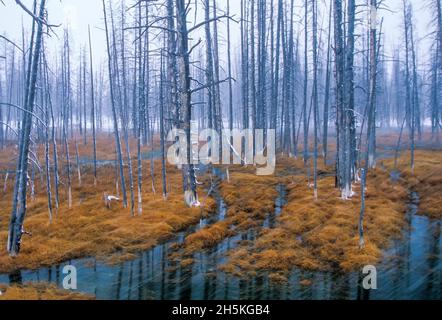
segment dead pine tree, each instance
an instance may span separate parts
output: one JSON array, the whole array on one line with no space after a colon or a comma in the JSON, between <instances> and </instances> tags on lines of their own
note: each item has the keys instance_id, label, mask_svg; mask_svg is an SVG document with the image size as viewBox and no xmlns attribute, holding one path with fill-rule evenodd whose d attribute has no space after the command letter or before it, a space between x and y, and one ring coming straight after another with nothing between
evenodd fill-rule
<instances>
[{"instance_id":1,"label":"dead pine tree","mask_svg":"<svg viewBox=\"0 0 442 320\"><path fill-rule=\"evenodd\" d=\"M111 105L112 111L113 123L113 127L115 138L117 157L117 165L119 168L119 174L118 174L121 184L121 190L123 197L123 206L127 209L127 195L125 181L124 172L124 168L122 152L118 121L116 106L114 87L114 76L112 56L111 49L111 45L109 33L107 13L106 7L105 0L102 0L104 20L105 22L105 28L107 49L108 61L108 70L110 85L109 83Z\"/></svg>"},{"instance_id":2,"label":"dead pine tree","mask_svg":"<svg viewBox=\"0 0 442 320\"><path fill-rule=\"evenodd\" d=\"M343 33L343 29L342 25L343 21L343 15L342 2L339 0L334 0L333 13L334 11L334 42L335 70L336 94L335 92L336 100L336 133L337 137L336 174L336 187L340 188L342 194L344 194L345 183L342 169L343 169L345 165L344 161L345 155L345 139L344 132L345 134L344 111L344 98L345 100L344 91L344 56Z\"/></svg>"},{"instance_id":3,"label":"dead pine tree","mask_svg":"<svg viewBox=\"0 0 442 320\"><path fill-rule=\"evenodd\" d=\"M359 246L362 250L365 246L364 231L365 201L366 195L366 187L368 172L370 166L369 159L370 156L368 151L373 140L371 136L373 133L371 127L375 120L375 106L376 102L375 95L376 97L377 75L377 12L378 8L377 0L370 0L370 46L369 50L370 60L370 89L367 130L367 150L365 158L364 167L362 171L361 196L361 207L359 221Z\"/></svg>"},{"instance_id":4,"label":"dead pine tree","mask_svg":"<svg viewBox=\"0 0 442 320\"><path fill-rule=\"evenodd\" d=\"M317 181L317 172L318 150L318 137L319 115L318 87L318 43L317 34L318 30L317 23L317 5L316 1L312 1L312 31L313 35L312 39L313 59L313 102L314 124L314 175L314 197L316 200L318 196Z\"/></svg>"},{"instance_id":5,"label":"dead pine tree","mask_svg":"<svg viewBox=\"0 0 442 320\"><path fill-rule=\"evenodd\" d=\"M70 62L70 56L69 35L68 30L65 30L64 35L64 42L62 58L62 98L65 103L63 105L62 136L64 144L64 149L66 160L66 179L67 183L68 203L69 210L72 206L72 196L71 173L71 163L69 147L68 134L69 124L71 123L70 118L70 112L72 107L71 98L71 75L70 71L71 67Z\"/></svg>"},{"instance_id":6,"label":"dead pine tree","mask_svg":"<svg viewBox=\"0 0 442 320\"><path fill-rule=\"evenodd\" d=\"M305 0L304 3L304 76L303 99L303 117L304 149L303 156L304 162L304 166L307 167L309 158L308 137L309 132L308 121L308 80L309 68L308 63L309 65L308 54L308 20L308 0Z\"/></svg>"},{"instance_id":7,"label":"dead pine tree","mask_svg":"<svg viewBox=\"0 0 442 320\"><path fill-rule=\"evenodd\" d=\"M90 91L91 105L91 123L92 127L93 149L93 162L94 182L94 186L98 185L97 184L97 154L96 145L97 147L96 138L96 122L95 115L96 117L95 102L95 97L94 80L93 65L92 46L90 26L88 26L89 51L90 65L90 87L91 93Z\"/></svg>"},{"instance_id":8,"label":"dead pine tree","mask_svg":"<svg viewBox=\"0 0 442 320\"><path fill-rule=\"evenodd\" d=\"M331 0L330 2L328 30L327 50L326 67L326 72L325 79L326 77L325 90L324 104L323 127L323 151L324 165L328 164L327 163L328 149L328 137L329 119L330 97L331 75L331 45L332 23L332 11L333 13L332 6L333 4Z\"/></svg>"},{"instance_id":9,"label":"dead pine tree","mask_svg":"<svg viewBox=\"0 0 442 320\"><path fill-rule=\"evenodd\" d=\"M49 223L52 223L53 214L52 213L53 210L52 203L51 176L50 171L50 135L49 131L50 125L50 105L49 107L50 92L48 71L45 53L44 43L43 41L42 47L43 61L42 68L44 87L45 116L45 124L46 122L45 131L45 166L46 186L48 206L49 219Z\"/></svg>"},{"instance_id":10,"label":"dead pine tree","mask_svg":"<svg viewBox=\"0 0 442 320\"><path fill-rule=\"evenodd\" d=\"M126 112L128 103L127 86L126 55L125 57L125 20L124 15L125 11L124 2L122 2L121 15L122 13L121 22L121 49L120 51L122 68L121 73L122 82L120 82L120 78L119 76L120 72L118 68L118 57L116 51L114 60L116 67L115 73L117 74L117 86L121 96L120 97L120 116L123 128L123 136L125 143L125 147L128 164L129 185L130 195L130 204L131 216L134 216L135 207L134 194L134 185L132 161L129 139L128 117ZM115 37L115 27L113 21L113 17L112 6L111 9L111 16L113 33L113 37ZM116 50L117 44L115 38L113 38L113 44L114 50Z\"/></svg>"},{"instance_id":11,"label":"dead pine tree","mask_svg":"<svg viewBox=\"0 0 442 320\"><path fill-rule=\"evenodd\" d=\"M32 29L37 25L37 31L35 35L33 31L31 35L30 57L31 57L27 72L27 84L25 92L25 100L24 109L28 112L24 112L21 127L21 131L19 147L19 158L17 162L16 177L13 198L13 207L10 218L7 245L7 250L12 257L16 256L20 253L22 237L25 232L23 226L26 213L26 200L28 177L29 147L33 119L32 118L36 93L36 85L42 45L43 31L45 20L45 0L40 0L38 19L33 18ZM36 1L34 1L34 12L36 12Z\"/></svg>"},{"instance_id":12,"label":"dead pine tree","mask_svg":"<svg viewBox=\"0 0 442 320\"><path fill-rule=\"evenodd\" d=\"M345 178L347 182L347 196L352 197L352 181L356 179L356 164L357 166L356 157L356 137L355 114L355 97L354 72L355 38L356 3L355 0L348 0L347 7L347 40L345 50L346 50L345 83L344 81L345 89L345 122L348 127L347 141L346 143L347 149L346 153Z\"/></svg>"},{"instance_id":13,"label":"dead pine tree","mask_svg":"<svg viewBox=\"0 0 442 320\"><path fill-rule=\"evenodd\" d=\"M138 98L136 102L137 106L135 117L137 140L137 177L138 185L137 183L138 197L138 215L141 215L143 211L143 203L142 188L143 184L142 163L142 145L144 122L144 113L146 100L145 97L146 90L145 89L145 74L144 69L145 65L142 52L143 52L142 22L142 2L140 1L137 6L137 11L135 23L136 28L134 28L136 41L135 42L136 47L135 56L135 60L139 69L138 72L136 72L138 88L137 89ZM137 71L136 67L134 71Z\"/></svg>"},{"instance_id":14,"label":"dead pine tree","mask_svg":"<svg viewBox=\"0 0 442 320\"><path fill-rule=\"evenodd\" d=\"M77 173L79 186L81 187L82 184L81 173L80 159L79 155L78 144L76 140L75 141L75 145L76 161Z\"/></svg>"},{"instance_id":15,"label":"dead pine tree","mask_svg":"<svg viewBox=\"0 0 442 320\"><path fill-rule=\"evenodd\" d=\"M166 163L165 148L165 137L164 114L164 110L165 106L164 99L164 76L165 72L164 63L164 54L161 54L160 60L160 66L161 70L160 75L160 85L159 96L160 120L159 118L160 126L160 142L161 154L162 176L162 187L163 199L167 199L168 195L167 186Z\"/></svg>"},{"instance_id":16,"label":"dead pine tree","mask_svg":"<svg viewBox=\"0 0 442 320\"><path fill-rule=\"evenodd\" d=\"M189 34L187 26L187 10L184 0L175 0L176 8L176 14L177 56L179 75L179 91L180 117L182 124L180 127L185 131L187 146L185 161L186 163L183 167L183 175L185 180L184 185L184 190L186 202L189 206L195 206L199 204L198 200L196 179L195 174L195 168L193 162L191 135L192 104L191 97L191 84L189 50Z\"/></svg>"}]
</instances>

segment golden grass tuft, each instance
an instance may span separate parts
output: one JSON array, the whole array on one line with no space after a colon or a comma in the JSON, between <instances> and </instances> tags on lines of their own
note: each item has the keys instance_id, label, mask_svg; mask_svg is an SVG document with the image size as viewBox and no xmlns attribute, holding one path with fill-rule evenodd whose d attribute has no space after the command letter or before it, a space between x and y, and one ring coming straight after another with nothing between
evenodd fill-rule
<instances>
[{"instance_id":1,"label":"golden grass tuft","mask_svg":"<svg viewBox=\"0 0 442 320\"><path fill-rule=\"evenodd\" d=\"M208 227L202 229L186 237L185 242L185 249L186 253L190 253L198 251L203 249L212 247L223 240L230 234L229 227L229 223L226 221L220 221Z\"/></svg>"},{"instance_id":2,"label":"golden grass tuft","mask_svg":"<svg viewBox=\"0 0 442 320\"><path fill-rule=\"evenodd\" d=\"M420 213L435 219L442 219L442 152L439 150L417 150L415 154L415 167L413 173L410 167L410 157L409 153L402 153L402 157L398 160L398 169L402 178L410 190L417 191L420 197ZM391 160L387 162L388 167L393 167Z\"/></svg>"},{"instance_id":3,"label":"golden grass tuft","mask_svg":"<svg viewBox=\"0 0 442 320\"><path fill-rule=\"evenodd\" d=\"M390 178L390 173L393 168L393 159L386 160L376 169L370 172L368 179L365 218L364 223L366 244L362 251L359 247L358 222L360 207L360 187L357 183L354 187L355 196L351 200L343 201L335 188L331 168L320 167L321 176L318 182L319 198L315 200L302 167L302 160L288 159L278 159L277 176L280 182L288 184L288 204L284 207L275 229L261 229L255 242L243 242L229 253L229 260L221 269L226 272L238 275L251 274L262 271L270 271L274 274L285 274L295 266L311 270L340 270L347 271L358 270L364 265L377 263L381 258L384 250L389 247L393 239L402 237L402 230L407 227L405 217L406 205L410 189L416 189L421 195L422 213L432 216L431 212L440 212L440 207L434 207L441 199L434 194L440 192L442 172L440 170L442 151L417 151L416 156L415 176L406 173L407 156L402 154L399 164L403 179L399 182L393 182ZM231 188L228 196L244 199L244 194L237 189ZM242 214L240 205L233 206ZM255 196L257 200L261 195L258 191ZM285 176L291 171L291 177ZM247 185L245 176L243 184ZM429 169L433 174L428 174Z\"/></svg>"},{"instance_id":4,"label":"golden grass tuft","mask_svg":"<svg viewBox=\"0 0 442 320\"><path fill-rule=\"evenodd\" d=\"M228 208L225 220L219 221L212 225L204 228L186 237L181 259L185 259L190 255L200 250L211 248L218 244L228 237L260 226L268 213L274 210L275 199L277 195L276 188L278 181L275 177L259 177L255 175L255 169L251 167L245 167L235 166L230 169L230 182L225 181L221 182L220 190L223 198L227 204Z\"/></svg>"},{"instance_id":5,"label":"golden grass tuft","mask_svg":"<svg viewBox=\"0 0 442 320\"><path fill-rule=\"evenodd\" d=\"M284 274L278 273L270 273L269 276L269 280L274 283L286 283L288 279L287 278Z\"/></svg>"},{"instance_id":6,"label":"golden grass tuft","mask_svg":"<svg viewBox=\"0 0 442 320\"><path fill-rule=\"evenodd\" d=\"M121 203L113 203L110 210L104 205L103 193L115 194L115 168L109 166L99 167L98 176L98 185L94 186L91 167L83 169L82 186L79 186L74 163L72 178L73 208L67 208L67 194L65 185L60 186L60 207L57 214L54 209L52 224L49 223L45 182L36 179L36 200L28 199L28 208L24 228L32 233L32 237L24 236L20 256L11 259L5 250L12 196L13 178L10 177L6 194L0 189L0 263L0 272L5 273L20 269L33 269L58 263L71 259L93 256L112 263L135 257L138 252L147 250L171 237L178 231L197 223L201 217L210 213L217 207L215 201L209 197L206 201L204 211L200 208L186 208L181 189L181 172L174 167L168 165L167 174L169 186L169 196L166 202L161 194L152 192L149 170L150 162L146 159L143 163L143 211L140 217L137 212L137 194L135 189L135 216L131 217L129 209L124 209ZM105 147L113 144L112 138L100 137L98 142L99 154L107 154L107 158L111 159L116 155ZM155 189L161 193L161 163L155 160ZM80 150L91 152L91 142ZM200 197L206 197L202 187L199 191ZM65 183L65 177L60 169L60 177ZM130 203L130 193L128 189L128 197Z\"/></svg>"},{"instance_id":7,"label":"golden grass tuft","mask_svg":"<svg viewBox=\"0 0 442 320\"><path fill-rule=\"evenodd\" d=\"M25 300L29 301L42 300L93 300L94 298L90 296L70 291L64 290L58 288L54 285L43 283L28 283L23 286L16 286L18 285L10 286L0 285L0 290L2 293L0 296L0 300Z\"/></svg>"},{"instance_id":8,"label":"golden grass tuft","mask_svg":"<svg viewBox=\"0 0 442 320\"><path fill-rule=\"evenodd\" d=\"M356 194L351 200L343 201L334 185L333 168L325 166L319 161L318 200L314 199L313 194L302 159L283 157L278 158L275 176L256 176L254 167L230 166L230 182L222 181L220 191L228 207L226 219L204 228L188 236L172 255L174 260L181 261L181 266L190 266L193 262L191 254L214 246L228 237L252 230L256 233L256 241L242 241L238 247L228 252L228 262L219 268L223 271L241 277L253 276L260 272L268 272L271 282L285 281L287 274L294 266L310 270L356 270L367 264L376 264L393 239L399 238L406 227L405 216L407 198L410 190L416 190L421 195L420 212L432 218L442 219L442 152L438 150L417 150L414 173L409 169L409 153L402 152L398 162L401 179L397 182L391 181L390 176L394 160L390 158L379 161L378 168L370 172L368 179L365 222L364 220L366 247L361 251L358 245L358 222L360 207L360 186L356 184L354 190ZM215 201L209 197L205 203L205 210L185 208L181 188L181 171L168 165L169 200L164 202L161 195L152 193L148 171L151 162L146 159L143 163L144 184L142 216L130 217L129 211L118 204L113 205L111 210L105 208L102 198L104 192L115 193L115 167L100 167L98 185L94 188L91 168L83 169L83 186L79 186L74 171L72 176L74 201L72 210L66 207L66 189L61 185L61 207L52 224L48 223L45 189L43 182L36 181L37 196L35 200L29 201L28 214L25 223L26 230L33 233L32 238L24 237L23 250L19 258L11 259L4 250L0 249L0 272L9 272L17 269L47 266L78 257L95 256L114 263L134 258L138 252L149 249L210 214L216 207ZM12 181L10 177L5 195L0 190L0 248L5 248L11 199ZM288 202L277 221L276 226L271 229L261 228L266 216L274 211L277 184L286 184ZM103 136L99 142L99 158L113 160L116 155L105 146L113 146L112 138ZM160 162L155 161L155 189L161 191ZM91 146L79 145L81 155L91 154ZM13 150L0 153L0 162L11 157ZM199 190L200 200L204 198L204 190ZM390 144L394 139L387 138L383 143ZM202 181L208 182L207 177L200 177Z\"/></svg>"}]
</instances>

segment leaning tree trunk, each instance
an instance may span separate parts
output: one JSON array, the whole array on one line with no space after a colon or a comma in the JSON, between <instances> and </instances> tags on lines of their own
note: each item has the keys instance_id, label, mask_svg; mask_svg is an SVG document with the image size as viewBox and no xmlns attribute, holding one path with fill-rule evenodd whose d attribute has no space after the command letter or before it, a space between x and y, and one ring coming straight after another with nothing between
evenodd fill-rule
<instances>
[{"instance_id":1,"label":"leaning tree trunk","mask_svg":"<svg viewBox=\"0 0 442 320\"><path fill-rule=\"evenodd\" d=\"M11 256L16 256L20 253L22 235L24 234L23 225L26 213L26 208L27 178L29 154L29 148L32 123L32 115L34 108L34 104L36 89L36 85L43 33L43 22L45 15L45 0L41 0L40 4L38 26L35 41L35 48L32 54L32 62L30 70L29 86L26 92L28 95L25 100L26 101L25 108L28 111L24 113L21 127L22 131L20 149L20 156L17 174L19 176L16 188L18 190L17 197L13 202L17 202L17 206L11 213L7 245L7 250ZM35 40L31 37L31 44Z\"/></svg>"}]
</instances>

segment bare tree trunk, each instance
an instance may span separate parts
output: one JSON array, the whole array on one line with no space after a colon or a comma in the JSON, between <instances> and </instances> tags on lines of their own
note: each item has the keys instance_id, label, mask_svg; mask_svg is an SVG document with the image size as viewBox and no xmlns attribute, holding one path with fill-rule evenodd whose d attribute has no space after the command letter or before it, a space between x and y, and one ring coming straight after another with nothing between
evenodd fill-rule
<instances>
[{"instance_id":1,"label":"bare tree trunk","mask_svg":"<svg viewBox=\"0 0 442 320\"><path fill-rule=\"evenodd\" d=\"M371 13L370 30L370 95L368 115L367 138L368 150L372 141L372 136L373 132L371 128L372 125L375 121L375 108L376 100L377 62L377 23L376 19L377 13L377 0L370 0L370 9ZM359 245L361 249L365 247L364 232L365 201L365 192L368 170L370 165L369 160L369 152L366 152L364 168L362 174L361 195L362 201L359 222Z\"/></svg>"},{"instance_id":2,"label":"bare tree trunk","mask_svg":"<svg viewBox=\"0 0 442 320\"><path fill-rule=\"evenodd\" d=\"M52 126L51 131L51 139L53 151L54 171L54 177L55 199L55 206L56 210L58 210L60 201L59 200L59 185L58 154L56 136L55 124L55 120L52 103L50 93L49 96L49 105L51 117L51 122Z\"/></svg>"},{"instance_id":3,"label":"bare tree trunk","mask_svg":"<svg viewBox=\"0 0 442 320\"><path fill-rule=\"evenodd\" d=\"M107 17L105 1L102 0L104 17L105 22L106 36L107 47L108 61L108 68L110 85L111 103L113 119L114 131L117 153L119 168L119 175L121 183L122 190L123 196L123 204L126 209L127 207L127 196L125 183L123 159L121 150L121 146L120 135L118 125L118 120L115 103L115 99L113 79L112 64L111 58L112 58L110 46L109 32L108 29Z\"/></svg>"},{"instance_id":4,"label":"bare tree trunk","mask_svg":"<svg viewBox=\"0 0 442 320\"><path fill-rule=\"evenodd\" d=\"M331 50L332 18L332 11L331 7L330 7L329 20L327 48L326 72L325 96L324 101L324 117L323 122L324 120L323 137L323 150L324 164L327 165L328 147L328 135L329 119L330 91L331 73L330 69L331 65L331 53L330 55ZM330 2L330 6L333 5L331 0Z\"/></svg>"},{"instance_id":5,"label":"bare tree trunk","mask_svg":"<svg viewBox=\"0 0 442 320\"><path fill-rule=\"evenodd\" d=\"M207 91L208 97L209 129L216 127L216 122L215 103L216 95L214 85L214 67L213 56L212 39L210 27L209 23L205 24L206 48L206 81L209 86ZM205 0L205 20L208 21L210 20L210 0Z\"/></svg>"},{"instance_id":6,"label":"bare tree trunk","mask_svg":"<svg viewBox=\"0 0 442 320\"><path fill-rule=\"evenodd\" d=\"M20 155L17 172L18 180L16 181L18 193L13 195L18 197L12 201L17 202L17 206L13 207L10 220L7 247L8 252L12 256L17 256L21 248L21 241L23 233L23 225L26 213L26 200L27 178L30 137L32 125L32 114L34 109L34 105L36 86L40 55L43 32L43 20L45 13L45 0L41 0L39 10L39 18L35 43L35 50L31 50L32 58L32 62L29 69L29 84L26 91L27 94L25 108L28 112L24 113L22 124L22 133L20 147ZM34 42L33 35L30 43Z\"/></svg>"},{"instance_id":7,"label":"bare tree trunk","mask_svg":"<svg viewBox=\"0 0 442 320\"><path fill-rule=\"evenodd\" d=\"M334 20L335 66L336 88L336 122L337 144L336 178L336 185L343 191L345 186L343 173L345 152L344 150L345 142L344 101L345 97L344 92L344 53L343 40L342 17L343 16L342 9L342 2L338 0L334 0Z\"/></svg>"},{"instance_id":8,"label":"bare tree trunk","mask_svg":"<svg viewBox=\"0 0 442 320\"><path fill-rule=\"evenodd\" d=\"M411 114L412 112L411 145L410 151L411 153L411 159L410 164L412 173L414 173L415 161L415 144L416 126L420 137L421 136L420 123L420 112L418 90L418 83L416 55L414 40L413 22L411 20L410 23L410 32L411 52L412 56L413 76L412 99L412 107ZM410 20L412 19L410 11Z\"/></svg>"},{"instance_id":9,"label":"bare tree trunk","mask_svg":"<svg viewBox=\"0 0 442 320\"><path fill-rule=\"evenodd\" d=\"M46 187L48 204L49 222L52 223L52 196L51 187L50 164L50 150L49 141L50 141L49 134L50 118L49 111L50 105L49 103L50 99L49 94L50 96L50 90L48 76L47 66L45 54L45 49L43 48L43 60L44 65L43 74L45 90L45 120L46 124L45 131L45 161Z\"/></svg>"},{"instance_id":10,"label":"bare tree trunk","mask_svg":"<svg viewBox=\"0 0 442 320\"><path fill-rule=\"evenodd\" d=\"M345 81L345 93L346 97L345 104L345 118L346 126L348 126L348 139L345 144L347 151L346 150L345 169L345 180L347 196L351 196L352 192L352 178L356 178L356 139L355 116L354 80L354 60L355 34L354 36L356 8L355 0L349 0L347 8L347 35Z\"/></svg>"},{"instance_id":11,"label":"bare tree trunk","mask_svg":"<svg viewBox=\"0 0 442 320\"><path fill-rule=\"evenodd\" d=\"M125 35L124 2L122 2L121 42L121 46L122 76L123 98L121 108L122 108L121 113L122 117L123 133L125 142L126 150L126 154L128 163L128 167L130 195L130 207L132 218L135 214L134 186L133 173L132 160L130 148L129 137L128 118L126 112L128 104L127 91L127 81L126 68L125 45Z\"/></svg>"},{"instance_id":12,"label":"bare tree trunk","mask_svg":"<svg viewBox=\"0 0 442 320\"><path fill-rule=\"evenodd\" d=\"M79 158L78 144L76 140L75 142L76 158L77 173L78 177L79 185L80 186L82 185L81 172L81 170Z\"/></svg>"},{"instance_id":13,"label":"bare tree trunk","mask_svg":"<svg viewBox=\"0 0 442 320\"><path fill-rule=\"evenodd\" d=\"M272 109L271 114L272 112L272 121L271 128L276 129L277 125L278 103L279 88L280 76L279 74L280 70L280 54L281 32L282 19L283 9L283 5L282 0L278 0L277 28L276 34L275 63L275 69L273 81Z\"/></svg>"},{"instance_id":14,"label":"bare tree trunk","mask_svg":"<svg viewBox=\"0 0 442 320\"><path fill-rule=\"evenodd\" d=\"M83 98L83 103L84 113L83 111L84 117L84 145L87 145L87 124L88 126L87 119L87 103L86 84L86 69L87 65L86 60L86 54L84 49L84 55L83 53L84 58L83 61L84 61L82 70L83 76L82 86Z\"/></svg>"},{"instance_id":15,"label":"bare tree trunk","mask_svg":"<svg viewBox=\"0 0 442 320\"><path fill-rule=\"evenodd\" d=\"M257 94L256 83L256 62L255 55L256 57L255 50L255 4L256 4L255 0L251 0L251 8L250 35L251 48L250 49L250 57L251 63L250 61L251 76L250 83L251 105L252 116L251 123L252 123L251 127L254 131L257 127L256 119L257 119L256 115L257 111L256 109L257 101L256 92ZM255 139L253 139L253 156L255 156ZM246 159L249 161L253 162L253 159Z\"/></svg>"},{"instance_id":16,"label":"bare tree trunk","mask_svg":"<svg viewBox=\"0 0 442 320\"><path fill-rule=\"evenodd\" d=\"M192 108L190 82L190 67L188 42L187 15L186 8L184 0L175 0L177 12L176 11L177 27L177 39L178 46L177 55L180 73L179 79L180 85L179 94L180 98L181 118L184 121L182 126L185 132L187 141L187 165L183 166L185 179L187 180L185 192L189 194L192 201L188 204L191 206L198 204L198 198L196 184L195 171L193 163L193 159L191 137L191 130Z\"/></svg>"},{"instance_id":17,"label":"bare tree trunk","mask_svg":"<svg viewBox=\"0 0 442 320\"><path fill-rule=\"evenodd\" d=\"M96 115L95 106L95 95L94 84L93 65L92 46L91 37L90 26L88 26L89 48L90 68L90 72L91 106L91 120L92 124L93 144L93 157L94 165L93 163L94 171L94 184L96 187L97 183L97 161L96 138L96 126L95 113Z\"/></svg>"},{"instance_id":18,"label":"bare tree trunk","mask_svg":"<svg viewBox=\"0 0 442 320\"><path fill-rule=\"evenodd\" d=\"M138 184L138 215L141 215L143 211L143 205L142 186L143 182L142 177L142 154L141 150L143 129L143 124L145 104L144 73L143 66L142 51L143 44L142 39L142 6L141 8L142 3L141 0L138 4L138 47L138 56L135 61L138 61L139 72L138 87L138 99L137 122L137 152L138 172L137 176Z\"/></svg>"},{"instance_id":19,"label":"bare tree trunk","mask_svg":"<svg viewBox=\"0 0 442 320\"><path fill-rule=\"evenodd\" d=\"M242 72L241 70L242 80L242 94L243 110L242 115L243 129L249 129L249 78L248 39L248 24L247 17L248 17L246 1L241 0L241 60Z\"/></svg>"},{"instance_id":20,"label":"bare tree trunk","mask_svg":"<svg viewBox=\"0 0 442 320\"><path fill-rule=\"evenodd\" d=\"M71 91L70 82L70 56L69 35L66 29L65 33L64 46L62 64L63 90L63 99L66 103L63 110L63 138L65 150L66 162L66 174L67 178L68 198L68 204L69 210L72 206L72 197L71 174L71 162L70 158L68 137L69 115L70 109L72 108L70 95Z\"/></svg>"},{"instance_id":21,"label":"bare tree trunk","mask_svg":"<svg viewBox=\"0 0 442 320\"><path fill-rule=\"evenodd\" d=\"M304 3L304 44L304 88L303 95L304 99L303 106L303 111L304 145L304 165L306 166L309 159L308 136L309 132L308 123L308 113L307 109L308 99L308 71L309 73L308 64L308 0L305 0Z\"/></svg>"},{"instance_id":22,"label":"bare tree trunk","mask_svg":"<svg viewBox=\"0 0 442 320\"><path fill-rule=\"evenodd\" d=\"M318 66L317 49L318 45L317 34L317 5L316 1L312 1L312 7L313 29L313 44L312 42L313 50L313 101L314 123L314 196L316 200L318 196L317 183L317 169L318 147L318 137L319 115L318 90L318 79L317 81L318 73Z\"/></svg>"},{"instance_id":23,"label":"bare tree trunk","mask_svg":"<svg viewBox=\"0 0 442 320\"><path fill-rule=\"evenodd\" d=\"M163 199L167 199L168 195L167 188L166 165L165 147L165 143L164 112L164 76L165 72L164 67L163 55L162 53L161 58L160 87L159 100L160 104L160 142L161 152L162 174L162 185Z\"/></svg>"},{"instance_id":24,"label":"bare tree trunk","mask_svg":"<svg viewBox=\"0 0 442 320\"><path fill-rule=\"evenodd\" d=\"M232 82L231 49L231 39L230 24L230 20L228 17L227 22L227 43L228 49L227 47L228 67L228 73L229 81L228 79L229 89L229 128L231 132L233 129L233 89ZM227 0L227 15L230 16L230 0Z\"/></svg>"}]
</instances>

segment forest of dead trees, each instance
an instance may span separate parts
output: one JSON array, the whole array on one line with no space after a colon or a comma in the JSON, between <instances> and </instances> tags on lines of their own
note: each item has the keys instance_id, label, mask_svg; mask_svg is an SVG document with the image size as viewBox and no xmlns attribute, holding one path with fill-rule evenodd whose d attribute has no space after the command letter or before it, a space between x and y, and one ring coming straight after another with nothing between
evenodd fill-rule
<instances>
[{"instance_id":1,"label":"forest of dead trees","mask_svg":"<svg viewBox=\"0 0 442 320\"><path fill-rule=\"evenodd\" d=\"M426 129L436 136L442 125L442 0L427 0L422 4L432 8L431 34L417 34L415 9L408 0L393 1L367 0L125 0L102 0L101 28L89 28L89 38L74 47L69 26L52 24L46 0L22 1L0 1L0 15L4 6L18 5L29 18L30 25L23 25L22 39L12 39L0 33L0 149L17 146L16 169L6 175L6 179L15 179L7 249L12 256L19 255L28 198L33 194L33 180L43 176L46 186L49 221L60 205L60 193L67 193L68 206L72 206L72 185L82 174L78 151L78 144L92 144L94 183L99 185L97 147L97 134L111 131L115 137L117 182L124 208L129 208L132 216L143 213L142 190L154 187L153 179L162 179L162 196L167 201L167 134L173 127L186 131L188 165L182 166L182 189L190 206L198 204L196 168L192 163L191 123L195 120L199 128L228 129L276 129L277 152L303 159L312 181L312 202L321 191L317 185L319 161L335 163L336 185L344 200L353 196L353 183L362 183L362 205L359 217L360 247L364 245L364 188L368 171L376 166L376 134L381 128L398 131L397 150L407 134L410 145L410 167L413 169L415 144ZM383 27L383 13L392 10L401 17L399 35L393 50L385 45L386 31ZM153 160L149 169L142 166L144 147L160 150L162 177L154 177ZM100 33L106 40L106 60L96 62L92 33ZM418 55L422 37L430 38L431 45L425 57ZM49 51L47 43L58 39L58 51ZM44 163L37 153L38 146L44 146ZM136 138L137 148L131 150L129 141ZM76 154L70 154L69 145L75 145ZM232 13L232 2L238 10Z\"/></svg>"}]
</instances>

